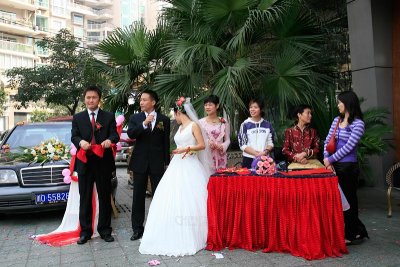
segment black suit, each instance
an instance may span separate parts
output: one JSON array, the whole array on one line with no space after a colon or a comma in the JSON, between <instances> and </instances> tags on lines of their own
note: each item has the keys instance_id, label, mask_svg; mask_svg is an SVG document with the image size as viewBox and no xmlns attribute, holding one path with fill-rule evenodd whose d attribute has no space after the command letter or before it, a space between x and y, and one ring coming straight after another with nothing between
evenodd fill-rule
<instances>
[{"instance_id":1,"label":"black suit","mask_svg":"<svg viewBox=\"0 0 400 267\"><path fill-rule=\"evenodd\" d=\"M134 184L132 210L132 226L133 230L142 233L144 229L143 226L145 214L145 202L147 182L148 176L150 176L153 193L155 192L158 184L165 170L166 165L168 165L170 160L170 144L169 140L170 130L170 119L162 114L157 113L156 120L152 131L152 124L148 124L147 129L143 128L143 123L146 118L145 112L135 114L130 116L127 133L131 139L136 139L135 145L129 167L134 172Z\"/></svg>"},{"instance_id":2,"label":"black suit","mask_svg":"<svg viewBox=\"0 0 400 267\"><path fill-rule=\"evenodd\" d=\"M115 161L112 150L109 148L105 150L103 158L100 158L93 154L86 155L88 160L86 164L76 158L75 169L78 174L78 179L80 198L80 206L79 217L81 228L81 236L86 236L90 237L93 233L92 224L92 203L93 183L96 182L99 204L99 217L97 230L101 236L111 234L111 184L112 172L116 170ZM119 136L116 129L115 117L113 113L107 112L99 109L96 122L100 127L100 129L95 129L94 135L97 145L108 139L114 144L119 141ZM80 150L79 141L84 140L90 143L92 138L93 130L92 124L87 109L85 111L78 113L73 116L71 136L72 143Z\"/></svg>"}]
</instances>

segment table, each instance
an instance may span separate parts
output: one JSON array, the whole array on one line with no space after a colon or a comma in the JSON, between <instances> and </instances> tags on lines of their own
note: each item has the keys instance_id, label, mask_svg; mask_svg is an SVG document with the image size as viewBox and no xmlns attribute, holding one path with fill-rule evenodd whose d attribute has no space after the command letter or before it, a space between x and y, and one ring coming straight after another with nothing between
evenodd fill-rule
<instances>
[{"instance_id":1,"label":"table","mask_svg":"<svg viewBox=\"0 0 400 267\"><path fill-rule=\"evenodd\" d=\"M243 176L235 175L211 175L208 185L208 237L206 249L217 251L226 248L232 249L240 248L252 251L261 249L265 252L288 252L295 256L299 256L309 260L340 256L344 253L348 253L344 239L344 221L340 194L338 188L338 181L336 176L324 169L319 169L276 174L270 177L250 175Z\"/></svg>"}]
</instances>

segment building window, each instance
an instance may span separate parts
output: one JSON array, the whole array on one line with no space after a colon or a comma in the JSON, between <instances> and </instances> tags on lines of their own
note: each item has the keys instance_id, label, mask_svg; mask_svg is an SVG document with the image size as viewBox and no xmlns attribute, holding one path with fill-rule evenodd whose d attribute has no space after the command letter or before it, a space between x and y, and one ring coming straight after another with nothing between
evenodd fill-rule
<instances>
[{"instance_id":1,"label":"building window","mask_svg":"<svg viewBox=\"0 0 400 267\"><path fill-rule=\"evenodd\" d=\"M52 0L52 14L55 15L61 16L65 16L67 15L66 2L67 1L61 0Z\"/></svg>"},{"instance_id":2,"label":"building window","mask_svg":"<svg viewBox=\"0 0 400 267\"><path fill-rule=\"evenodd\" d=\"M15 67L29 67L29 68L33 67L33 59L21 56L19 56L7 54L0 53L0 69L9 69Z\"/></svg>"},{"instance_id":3,"label":"building window","mask_svg":"<svg viewBox=\"0 0 400 267\"><path fill-rule=\"evenodd\" d=\"M84 24L83 16L78 14L73 14L73 24L79 25L83 26Z\"/></svg>"},{"instance_id":4,"label":"building window","mask_svg":"<svg viewBox=\"0 0 400 267\"><path fill-rule=\"evenodd\" d=\"M80 37L81 39L84 35L84 29L82 27L78 27L74 26L74 36L76 37Z\"/></svg>"},{"instance_id":5,"label":"building window","mask_svg":"<svg viewBox=\"0 0 400 267\"><path fill-rule=\"evenodd\" d=\"M15 24L16 22L16 13L7 12L7 11L0 10L0 22L7 24Z\"/></svg>"},{"instance_id":6,"label":"building window","mask_svg":"<svg viewBox=\"0 0 400 267\"><path fill-rule=\"evenodd\" d=\"M52 23L52 27L54 32L59 32L63 27L63 23L60 21L53 20Z\"/></svg>"},{"instance_id":7,"label":"building window","mask_svg":"<svg viewBox=\"0 0 400 267\"><path fill-rule=\"evenodd\" d=\"M48 31L48 18L46 17L38 16L37 14L36 19L36 29L42 31Z\"/></svg>"}]
</instances>

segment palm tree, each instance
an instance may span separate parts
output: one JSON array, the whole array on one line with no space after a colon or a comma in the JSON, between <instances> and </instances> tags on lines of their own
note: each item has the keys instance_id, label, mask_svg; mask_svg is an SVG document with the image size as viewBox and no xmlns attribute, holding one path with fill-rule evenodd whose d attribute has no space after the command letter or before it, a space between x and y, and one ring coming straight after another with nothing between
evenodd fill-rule
<instances>
[{"instance_id":1,"label":"palm tree","mask_svg":"<svg viewBox=\"0 0 400 267\"><path fill-rule=\"evenodd\" d=\"M150 86L153 82L155 75L160 72L163 68L162 54L164 53L163 42L168 33L165 28L161 23L154 31L148 31L142 23L137 23L129 27L116 29L108 38L104 40L96 47L96 51L101 55L102 59L95 62L93 68L102 74L109 82L113 87L112 92L105 100L105 104L109 110L122 112L128 115L134 111L135 106L128 106L128 100L131 97L137 97L138 95L132 93L136 90L140 91Z\"/></svg>"},{"instance_id":2,"label":"palm tree","mask_svg":"<svg viewBox=\"0 0 400 267\"><path fill-rule=\"evenodd\" d=\"M285 120L289 106L303 102L318 103L321 107L325 105L321 100L326 93L324 89L328 79L314 70L318 68L319 49L322 45L323 36L319 31L319 26L311 14L302 6L302 1L222 0L169 0L170 6L166 8L163 16L168 26L174 29L171 38L166 45L165 63L169 71L156 76L154 88L164 97L166 106L170 106L178 95L191 96L200 112L203 96L213 93L219 96L227 112L232 116L237 109L245 113L249 99L261 95L272 109L270 114L278 120Z\"/></svg>"}]
</instances>

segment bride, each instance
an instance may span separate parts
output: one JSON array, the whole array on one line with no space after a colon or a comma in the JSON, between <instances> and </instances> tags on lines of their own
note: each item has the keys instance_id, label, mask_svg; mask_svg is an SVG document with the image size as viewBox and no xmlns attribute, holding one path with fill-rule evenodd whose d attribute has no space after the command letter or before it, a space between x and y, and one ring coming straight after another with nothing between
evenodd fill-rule
<instances>
[{"instance_id":1,"label":"bride","mask_svg":"<svg viewBox=\"0 0 400 267\"><path fill-rule=\"evenodd\" d=\"M192 255L206 246L207 234L207 181L213 171L211 154L206 146L197 116L190 102L190 98L181 98L174 109L176 121L180 126L174 138L178 148L172 152L175 154L157 188L151 204L139 250L140 254L146 254L172 256Z\"/></svg>"}]
</instances>

